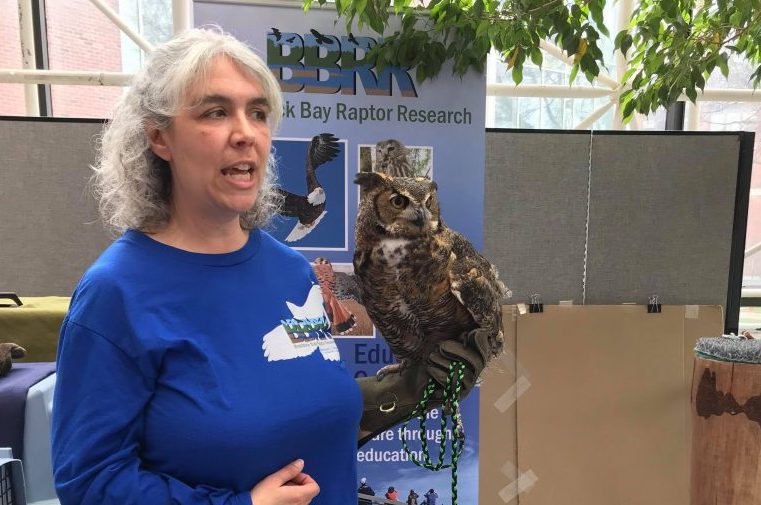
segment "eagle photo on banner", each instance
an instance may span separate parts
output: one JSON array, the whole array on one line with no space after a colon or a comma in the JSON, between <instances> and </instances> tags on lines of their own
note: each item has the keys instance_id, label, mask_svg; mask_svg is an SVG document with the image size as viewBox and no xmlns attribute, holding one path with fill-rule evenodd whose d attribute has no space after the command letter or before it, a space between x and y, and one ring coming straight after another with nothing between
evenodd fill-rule
<instances>
[{"instance_id":1,"label":"eagle photo on banner","mask_svg":"<svg viewBox=\"0 0 761 505\"><path fill-rule=\"evenodd\" d=\"M279 215L273 222L275 228L272 234L281 241L296 248L303 247L331 249L341 249L346 247L346 173L345 150L343 143L331 133L320 133L308 141L291 139L276 139L273 143L279 175L279 191L284 200Z\"/></svg>"}]
</instances>

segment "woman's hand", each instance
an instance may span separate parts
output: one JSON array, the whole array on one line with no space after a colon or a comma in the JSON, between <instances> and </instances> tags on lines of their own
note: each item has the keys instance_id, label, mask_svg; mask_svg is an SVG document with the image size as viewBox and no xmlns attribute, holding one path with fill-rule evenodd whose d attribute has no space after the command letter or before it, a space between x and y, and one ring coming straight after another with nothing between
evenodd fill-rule
<instances>
[{"instance_id":1,"label":"woman's hand","mask_svg":"<svg viewBox=\"0 0 761 505\"><path fill-rule=\"evenodd\" d=\"M299 459L288 464L276 472L268 476L258 483L251 491L250 496L253 505L308 505L311 501L320 491L319 487L315 480L307 474L302 472L304 465L303 460Z\"/></svg>"}]
</instances>

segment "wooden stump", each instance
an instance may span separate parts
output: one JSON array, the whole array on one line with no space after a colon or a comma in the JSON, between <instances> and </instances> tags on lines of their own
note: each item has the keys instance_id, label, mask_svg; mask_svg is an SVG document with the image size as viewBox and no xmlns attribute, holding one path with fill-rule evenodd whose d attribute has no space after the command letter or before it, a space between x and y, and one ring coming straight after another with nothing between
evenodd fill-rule
<instances>
[{"instance_id":1,"label":"wooden stump","mask_svg":"<svg viewBox=\"0 0 761 505\"><path fill-rule=\"evenodd\" d=\"M695 357L691 398L692 443L691 464L691 505L748 505L761 504L761 364L751 364L717 361Z\"/></svg>"}]
</instances>

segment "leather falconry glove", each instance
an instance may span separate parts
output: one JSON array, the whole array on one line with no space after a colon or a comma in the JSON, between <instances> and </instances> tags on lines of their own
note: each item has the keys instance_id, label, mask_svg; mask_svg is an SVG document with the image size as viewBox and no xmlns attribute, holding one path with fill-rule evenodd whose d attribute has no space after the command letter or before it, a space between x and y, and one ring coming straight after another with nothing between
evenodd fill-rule
<instances>
[{"instance_id":1,"label":"leather falconry glove","mask_svg":"<svg viewBox=\"0 0 761 505\"><path fill-rule=\"evenodd\" d=\"M465 365L464 376L460 397L464 398L471 390L490 357L489 330L480 328L465 333L463 339L450 339L441 343L426 361L417 361L410 364L402 370L391 372L379 379L374 376L357 379L363 396L364 410L360 425L360 436L358 446L362 446L376 435L408 419L423 398L423 394L430 378L436 380L437 388L425 407L426 412L441 405L443 401L443 393L449 371L449 362L458 361Z\"/></svg>"}]
</instances>

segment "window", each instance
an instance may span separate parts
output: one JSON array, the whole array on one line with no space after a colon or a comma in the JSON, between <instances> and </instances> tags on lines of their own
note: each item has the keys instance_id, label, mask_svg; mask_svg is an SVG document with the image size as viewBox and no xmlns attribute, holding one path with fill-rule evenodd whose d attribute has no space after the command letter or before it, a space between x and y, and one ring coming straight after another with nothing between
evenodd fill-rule
<instances>
[{"instance_id":1,"label":"window","mask_svg":"<svg viewBox=\"0 0 761 505\"><path fill-rule=\"evenodd\" d=\"M553 56L545 52L541 69L528 60L524 64L522 85L559 85L567 87L569 92L567 97L521 97L491 96L487 98L487 127L573 129L596 111L609 104L611 99L606 96L591 98L579 98L573 96L569 83L571 67ZM488 83L514 84L511 73L497 53L492 53L489 58L487 77ZM635 129L662 130L665 126L666 110L660 110L648 117L638 116L633 120L632 124ZM613 41L603 36L599 41L608 68L601 69L615 80L617 73ZM604 114L587 127L595 129L612 129L617 126L614 120L615 106L611 106ZM616 3L609 3L604 9L604 17L612 33L616 33L614 29L620 5ZM579 74L572 85L576 88L583 87L593 87L612 92L611 88L597 82L590 84L583 75Z\"/></svg>"},{"instance_id":2,"label":"window","mask_svg":"<svg viewBox=\"0 0 761 505\"><path fill-rule=\"evenodd\" d=\"M755 142L746 238L746 254L743 271L743 297L759 297L761 291L761 103L748 101L736 101L732 102L699 102L698 129L713 131L757 131ZM753 65L734 57L729 62L730 72L727 80L717 70L707 82L706 88L753 89L749 78L753 71ZM761 330L761 307L741 307L740 322L740 330Z\"/></svg>"},{"instance_id":3,"label":"window","mask_svg":"<svg viewBox=\"0 0 761 505\"><path fill-rule=\"evenodd\" d=\"M87 0L70 0L66 2L45 2L49 61L50 69L57 70L125 72L133 73L141 66L144 56L135 43L130 39L102 12ZM90 117L107 118L115 102L123 91L121 87L110 86L51 85L53 115L60 117ZM172 34L171 0L107 0L107 4L122 16L131 27L140 33L150 42L155 43L167 40Z\"/></svg>"},{"instance_id":4,"label":"window","mask_svg":"<svg viewBox=\"0 0 761 505\"><path fill-rule=\"evenodd\" d=\"M0 68L22 68L22 61L20 43L20 32L18 18L18 0L0 0L0 31L3 35L0 47ZM24 84L0 83L0 115L26 115Z\"/></svg>"},{"instance_id":5,"label":"window","mask_svg":"<svg viewBox=\"0 0 761 505\"><path fill-rule=\"evenodd\" d=\"M746 254L743 271L743 285L744 297L761 295L761 135L757 133L755 141L751 187L746 238ZM750 131L761 132L761 103L755 102L703 102L700 106L699 129L715 131ZM741 310L740 327L744 329L761 330L761 307L743 307Z\"/></svg>"}]
</instances>

